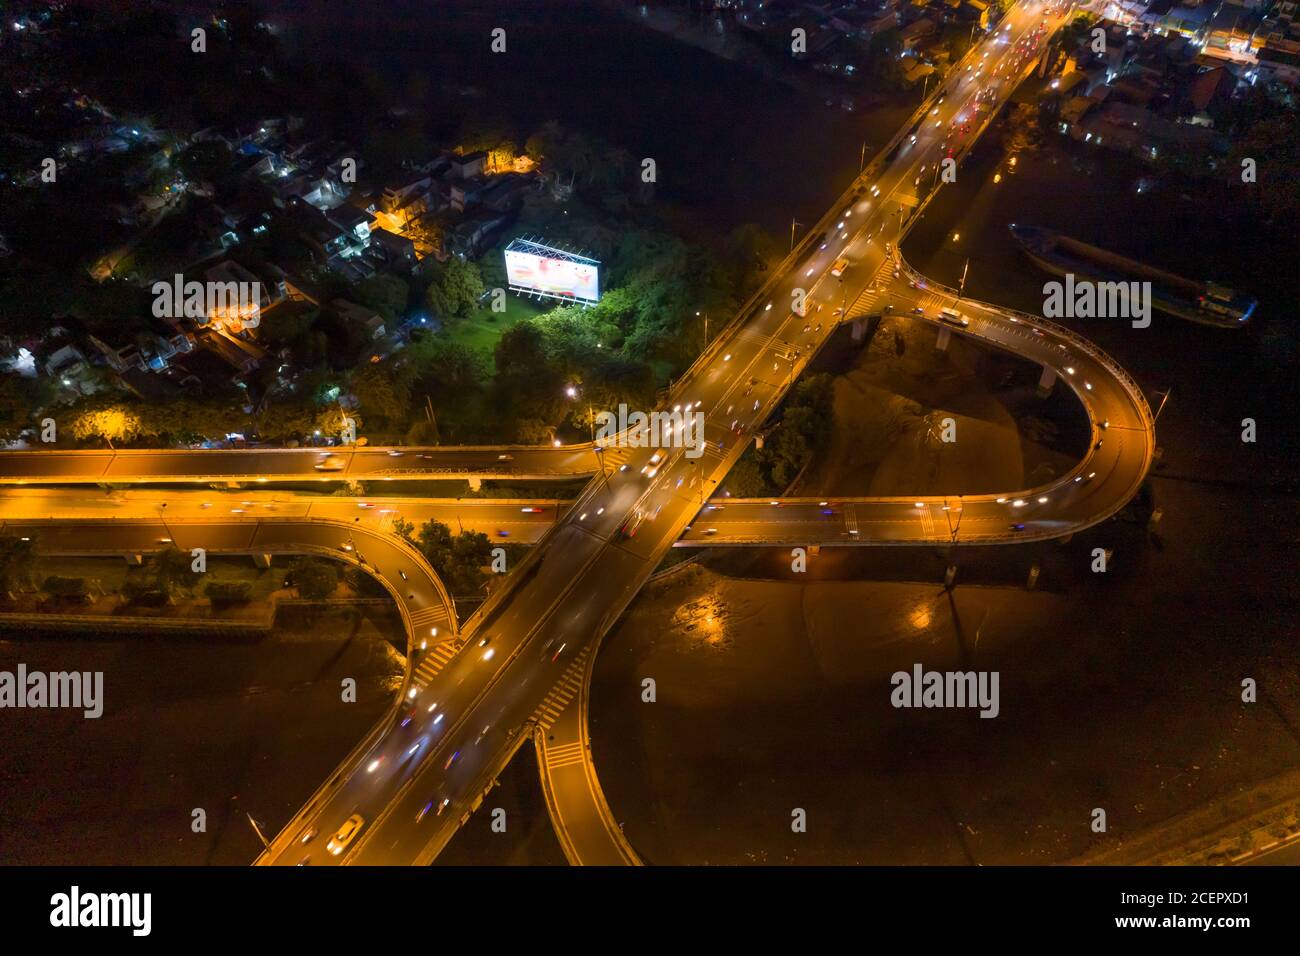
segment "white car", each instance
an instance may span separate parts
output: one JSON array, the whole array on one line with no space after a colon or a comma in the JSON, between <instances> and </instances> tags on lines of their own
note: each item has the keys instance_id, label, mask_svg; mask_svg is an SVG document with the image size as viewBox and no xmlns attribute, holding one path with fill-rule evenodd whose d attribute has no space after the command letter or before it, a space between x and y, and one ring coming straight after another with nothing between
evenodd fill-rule
<instances>
[{"instance_id":1,"label":"white car","mask_svg":"<svg viewBox=\"0 0 1300 956\"><path fill-rule=\"evenodd\" d=\"M664 453L662 449L655 451L647 465L643 467L642 474L650 478L654 478L664 458Z\"/></svg>"},{"instance_id":2,"label":"white car","mask_svg":"<svg viewBox=\"0 0 1300 956\"><path fill-rule=\"evenodd\" d=\"M332 855L339 856L360 831L366 822L360 814L353 813L344 823L329 841L326 848Z\"/></svg>"},{"instance_id":3,"label":"white car","mask_svg":"<svg viewBox=\"0 0 1300 956\"><path fill-rule=\"evenodd\" d=\"M316 471L327 471L332 472L344 470L344 461L338 456L331 454L327 454L314 466Z\"/></svg>"}]
</instances>

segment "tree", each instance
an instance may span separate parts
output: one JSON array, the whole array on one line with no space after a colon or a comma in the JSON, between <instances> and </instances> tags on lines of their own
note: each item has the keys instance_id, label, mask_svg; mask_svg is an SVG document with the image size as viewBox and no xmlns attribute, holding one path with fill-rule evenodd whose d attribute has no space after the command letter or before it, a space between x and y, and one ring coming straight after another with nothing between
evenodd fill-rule
<instances>
[{"instance_id":1,"label":"tree","mask_svg":"<svg viewBox=\"0 0 1300 956\"><path fill-rule=\"evenodd\" d=\"M32 380L15 374L0 373L0 441L15 441L24 430L33 426L35 413L51 399L50 379L44 376Z\"/></svg>"},{"instance_id":2,"label":"tree","mask_svg":"<svg viewBox=\"0 0 1300 956\"><path fill-rule=\"evenodd\" d=\"M768 488L758 463L746 454L732 469L726 477L724 486L733 496L744 498L763 496Z\"/></svg>"},{"instance_id":3,"label":"tree","mask_svg":"<svg viewBox=\"0 0 1300 956\"><path fill-rule=\"evenodd\" d=\"M375 419L398 425L406 420L411 400L410 387L413 371L409 363L396 367L390 362L364 364L353 376L351 390L362 410Z\"/></svg>"},{"instance_id":4,"label":"tree","mask_svg":"<svg viewBox=\"0 0 1300 956\"><path fill-rule=\"evenodd\" d=\"M156 588L170 599L177 594L191 590L200 577L200 573L193 570L191 555L170 544L152 557L153 576Z\"/></svg>"},{"instance_id":5,"label":"tree","mask_svg":"<svg viewBox=\"0 0 1300 956\"><path fill-rule=\"evenodd\" d=\"M405 439L406 444L416 446L434 446L440 444L440 436L436 421L430 421L424 418L420 418L411 425L406 434Z\"/></svg>"},{"instance_id":6,"label":"tree","mask_svg":"<svg viewBox=\"0 0 1300 956\"><path fill-rule=\"evenodd\" d=\"M482 590L488 579L481 568L490 563L492 544L487 535L480 532L462 532L454 537L448 526L434 519L421 526L413 542L424 555L451 594L465 596L477 594ZM409 524L403 529L409 531Z\"/></svg>"},{"instance_id":7,"label":"tree","mask_svg":"<svg viewBox=\"0 0 1300 956\"><path fill-rule=\"evenodd\" d=\"M16 587L29 585L36 560L36 549L35 540L31 537L19 537L5 536L0 538L0 593L9 593Z\"/></svg>"},{"instance_id":8,"label":"tree","mask_svg":"<svg viewBox=\"0 0 1300 956\"><path fill-rule=\"evenodd\" d=\"M275 441L282 441L302 438L311 434L316 426L317 411L309 401L294 398L277 396L263 402L256 420L258 434L264 439Z\"/></svg>"},{"instance_id":9,"label":"tree","mask_svg":"<svg viewBox=\"0 0 1300 956\"><path fill-rule=\"evenodd\" d=\"M307 600L318 601L326 599L336 590L340 576L338 567L334 562L312 558L300 558L295 561L289 572L289 579L301 597Z\"/></svg>"},{"instance_id":10,"label":"tree","mask_svg":"<svg viewBox=\"0 0 1300 956\"><path fill-rule=\"evenodd\" d=\"M440 263L434 268L432 278L426 293L426 301L430 309L443 318L467 318L477 306L479 298L485 289L477 266L454 255L444 263Z\"/></svg>"},{"instance_id":11,"label":"tree","mask_svg":"<svg viewBox=\"0 0 1300 956\"><path fill-rule=\"evenodd\" d=\"M1300 214L1300 178L1292 174L1300 163L1300 135L1296 112L1267 117L1254 123L1236 143L1228 160L1227 167L1235 191L1240 188L1244 159L1253 160L1258 180L1241 190L1246 200L1259 210L1270 224L1294 222Z\"/></svg>"},{"instance_id":12,"label":"tree","mask_svg":"<svg viewBox=\"0 0 1300 956\"><path fill-rule=\"evenodd\" d=\"M399 277L386 274L377 274L358 283L355 292L358 302L373 309L390 322L406 311L409 294L409 288L406 282Z\"/></svg>"},{"instance_id":13,"label":"tree","mask_svg":"<svg viewBox=\"0 0 1300 956\"><path fill-rule=\"evenodd\" d=\"M206 585L205 592L213 607L226 607L236 604L247 603L250 596L251 586L248 582L214 581Z\"/></svg>"},{"instance_id":14,"label":"tree","mask_svg":"<svg viewBox=\"0 0 1300 956\"><path fill-rule=\"evenodd\" d=\"M113 442L123 443L140 436L142 425L139 415L121 403L95 403L79 410L71 420L71 431L74 437L82 441L98 438L108 442L112 446Z\"/></svg>"},{"instance_id":15,"label":"tree","mask_svg":"<svg viewBox=\"0 0 1300 956\"><path fill-rule=\"evenodd\" d=\"M80 577L50 576L43 581L43 590L56 600L82 602L88 597L89 592L85 579Z\"/></svg>"}]
</instances>

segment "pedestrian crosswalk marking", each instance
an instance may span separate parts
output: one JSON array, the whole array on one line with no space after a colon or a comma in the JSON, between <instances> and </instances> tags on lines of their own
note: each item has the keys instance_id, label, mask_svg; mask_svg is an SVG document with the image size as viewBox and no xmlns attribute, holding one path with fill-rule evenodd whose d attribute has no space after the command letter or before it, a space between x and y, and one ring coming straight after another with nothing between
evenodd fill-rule
<instances>
[{"instance_id":1,"label":"pedestrian crosswalk marking","mask_svg":"<svg viewBox=\"0 0 1300 956\"><path fill-rule=\"evenodd\" d=\"M534 719L543 730L550 728L581 689L584 677L586 660L590 649L586 648L572 659L561 676L533 715Z\"/></svg>"}]
</instances>

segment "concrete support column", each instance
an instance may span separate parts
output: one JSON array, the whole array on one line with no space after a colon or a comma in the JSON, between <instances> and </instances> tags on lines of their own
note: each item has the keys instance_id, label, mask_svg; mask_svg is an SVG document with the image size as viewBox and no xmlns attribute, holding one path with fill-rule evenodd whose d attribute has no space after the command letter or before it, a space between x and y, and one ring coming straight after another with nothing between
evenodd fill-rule
<instances>
[{"instance_id":1,"label":"concrete support column","mask_svg":"<svg viewBox=\"0 0 1300 956\"><path fill-rule=\"evenodd\" d=\"M268 553L257 553L252 556L255 567L262 569L270 568L272 555Z\"/></svg>"},{"instance_id":2,"label":"concrete support column","mask_svg":"<svg viewBox=\"0 0 1300 956\"><path fill-rule=\"evenodd\" d=\"M1050 394L1057 378L1057 374L1055 370L1049 367L1043 366L1037 388L1037 393L1040 398L1045 398Z\"/></svg>"},{"instance_id":3,"label":"concrete support column","mask_svg":"<svg viewBox=\"0 0 1300 956\"><path fill-rule=\"evenodd\" d=\"M143 555L139 553L125 554L124 556L127 566L141 566L143 563Z\"/></svg>"},{"instance_id":4,"label":"concrete support column","mask_svg":"<svg viewBox=\"0 0 1300 956\"><path fill-rule=\"evenodd\" d=\"M857 318L852 321L851 337L853 342L861 342L864 337L866 329L866 321L862 318Z\"/></svg>"},{"instance_id":5,"label":"concrete support column","mask_svg":"<svg viewBox=\"0 0 1300 956\"><path fill-rule=\"evenodd\" d=\"M938 351L946 351L951 338L951 331L946 327L940 327L935 347Z\"/></svg>"},{"instance_id":6,"label":"concrete support column","mask_svg":"<svg viewBox=\"0 0 1300 956\"><path fill-rule=\"evenodd\" d=\"M478 477L468 477L469 490L476 492L481 490L482 479Z\"/></svg>"}]
</instances>

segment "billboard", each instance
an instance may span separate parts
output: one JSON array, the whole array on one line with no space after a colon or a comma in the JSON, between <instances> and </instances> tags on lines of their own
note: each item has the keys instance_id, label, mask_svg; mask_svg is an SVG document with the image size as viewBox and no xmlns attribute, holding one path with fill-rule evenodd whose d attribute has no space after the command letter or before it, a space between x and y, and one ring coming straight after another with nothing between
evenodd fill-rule
<instances>
[{"instance_id":1,"label":"billboard","mask_svg":"<svg viewBox=\"0 0 1300 956\"><path fill-rule=\"evenodd\" d=\"M599 261L528 240L515 239L508 244L504 252L508 283L512 291L534 294L562 300L594 304L599 300Z\"/></svg>"}]
</instances>

